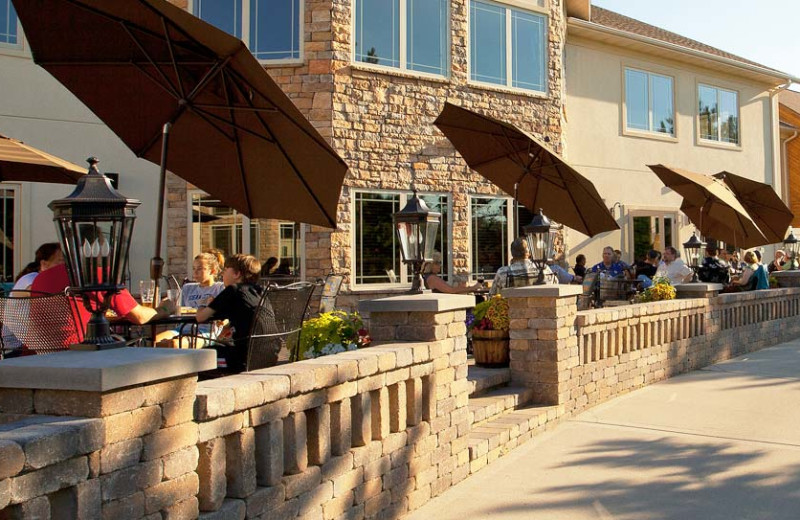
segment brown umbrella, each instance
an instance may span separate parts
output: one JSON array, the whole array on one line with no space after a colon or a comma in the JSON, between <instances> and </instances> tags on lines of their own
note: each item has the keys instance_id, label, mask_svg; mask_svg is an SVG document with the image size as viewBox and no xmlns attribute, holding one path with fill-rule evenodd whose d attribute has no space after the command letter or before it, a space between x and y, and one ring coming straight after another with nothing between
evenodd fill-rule
<instances>
[{"instance_id":1,"label":"brown umbrella","mask_svg":"<svg viewBox=\"0 0 800 520\"><path fill-rule=\"evenodd\" d=\"M163 0L13 0L36 63L45 68L85 104L139 156L161 165L159 216L156 237L156 258L151 266L151 276L160 275L161 233L167 154L171 171L251 218L280 218L330 227L336 226L336 209L347 166L268 75L242 42ZM167 131L171 137L167 147Z\"/></svg>"},{"instance_id":2,"label":"brown umbrella","mask_svg":"<svg viewBox=\"0 0 800 520\"><path fill-rule=\"evenodd\" d=\"M53 183L74 184L86 173L87 168L79 166L35 148L15 139L0 134L0 181L19 181Z\"/></svg>"},{"instance_id":3,"label":"brown umbrella","mask_svg":"<svg viewBox=\"0 0 800 520\"><path fill-rule=\"evenodd\" d=\"M722 180L735 195L748 212L768 240L772 243L783 242L787 229L795 216L770 185L749 179L723 170L713 176Z\"/></svg>"},{"instance_id":4,"label":"brown umbrella","mask_svg":"<svg viewBox=\"0 0 800 520\"><path fill-rule=\"evenodd\" d=\"M681 209L697 227L701 234L740 247L749 248L769 243L768 239L763 235L746 210L724 183L713 177L662 165L649 165L648 167L658 176L665 185L680 194L684 199Z\"/></svg>"},{"instance_id":5,"label":"brown umbrella","mask_svg":"<svg viewBox=\"0 0 800 520\"><path fill-rule=\"evenodd\" d=\"M447 137L470 166L532 211L541 209L554 220L589 236L619 228L593 184L582 176L557 155L532 136L510 124L462 108L445 102L444 109L434 123Z\"/></svg>"}]
</instances>

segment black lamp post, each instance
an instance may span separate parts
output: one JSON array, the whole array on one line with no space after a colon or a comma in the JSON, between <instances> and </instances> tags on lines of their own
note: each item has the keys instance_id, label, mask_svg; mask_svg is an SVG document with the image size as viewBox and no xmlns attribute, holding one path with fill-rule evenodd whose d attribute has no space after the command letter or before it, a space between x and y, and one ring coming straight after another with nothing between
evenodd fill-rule
<instances>
[{"instance_id":1,"label":"black lamp post","mask_svg":"<svg viewBox=\"0 0 800 520\"><path fill-rule=\"evenodd\" d=\"M798 259L798 253L800 253L800 243L793 233L793 231L790 227L789 235L783 240L784 250L790 255L789 266L788 270L792 270L796 268Z\"/></svg>"},{"instance_id":2,"label":"black lamp post","mask_svg":"<svg viewBox=\"0 0 800 520\"><path fill-rule=\"evenodd\" d=\"M701 264L701 251L706 245L706 243L701 241L696 235L694 231L692 236L688 241L683 244L683 246L687 260L687 264L693 271L693 275L691 283L695 283L698 282L698 278L697 274Z\"/></svg>"},{"instance_id":3,"label":"black lamp post","mask_svg":"<svg viewBox=\"0 0 800 520\"><path fill-rule=\"evenodd\" d=\"M401 247L403 262L412 265L412 285L409 293L422 293L424 285L421 275L422 264L427 261L432 261L435 243L440 221L441 214L430 210L422 199L418 197L415 190L404 208L392 216L394 224Z\"/></svg>"},{"instance_id":4,"label":"black lamp post","mask_svg":"<svg viewBox=\"0 0 800 520\"><path fill-rule=\"evenodd\" d=\"M135 208L140 205L140 201L126 198L113 188L109 179L97 170L97 158L89 158L89 173L79 180L74 191L65 198L52 201L49 205L54 214L54 220L63 251L70 280L70 291L80 295L84 306L92 315L86 327L86 332L83 342L70 348L81 350L99 350L124 346L123 339L111 335L109 324L105 317L112 295L122 289L135 218Z\"/></svg>"},{"instance_id":5,"label":"black lamp post","mask_svg":"<svg viewBox=\"0 0 800 520\"><path fill-rule=\"evenodd\" d=\"M543 213L541 207L538 214L534 216L531 222L523 228L531 257L531 261L535 264L538 270L538 276L535 285L539 285L545 283L544 272L547 266L547 262L551 259L553 255L554 239L556 232L551 229L551 222Z\"/></svg>"}]
</instances>

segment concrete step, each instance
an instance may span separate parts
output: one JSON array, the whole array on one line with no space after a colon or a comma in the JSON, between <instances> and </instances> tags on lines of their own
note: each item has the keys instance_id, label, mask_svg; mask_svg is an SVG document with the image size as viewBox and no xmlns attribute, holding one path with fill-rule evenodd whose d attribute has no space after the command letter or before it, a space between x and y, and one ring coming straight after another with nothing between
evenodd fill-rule
<instances>
[{"instance_id":1,"label":"concrete step","mask_svg":"<svg viewBox=\"0 0 800 520\"><path fill-rule=\"evenodd\" d=\"M558 406L534 406L510 411L483 423L473 427L469 435L468 445L470 462L470 472L474 473L496 459L554 425L558 418Z\"/></svg>"},{"instance_id":2,"label":"concrete step","mask_svg":"<svg viewBox=\"0 0 800 520\"><path fill-rule=\"evenodd\" d=\"M511 379L510 368L485 368L479 367L473 364L472 359L470 361L467 378L471 386L470 396L475 396L485 392L495 387L506 385Z\"/></svg>"},{"instance_id":3,"label":"concrete step","mask_svg":"<svg viewBox=\"0 0 800 520\"><path fill-rule=\"evenodd\" d=\"M531 389L519 386L507 386L503 387L497 387L486 391L479 395L470 397L468 406L470 418L473 428L480 425L485 422L493 419L507 412L525 405L532 401L533 397L533 392Z\"/></svg>"}]
</instances>

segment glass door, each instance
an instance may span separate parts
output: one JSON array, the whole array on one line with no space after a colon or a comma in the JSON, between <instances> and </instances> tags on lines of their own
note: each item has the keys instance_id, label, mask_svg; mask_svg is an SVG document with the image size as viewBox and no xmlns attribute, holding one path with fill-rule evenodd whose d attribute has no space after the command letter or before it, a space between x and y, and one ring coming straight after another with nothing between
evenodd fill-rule
<instances>
[{"instance_id":1,"label":"glass door","mask_svg":"<svg viewBox=\"0 0 800 520\"><path fill-rule=\"evenodd\" d=\"M632 216L633 250L633 262L638 261L643 259L649 250L654 249L663 252L664 248L668 246L675 246L674 241L674 224L675 220L673 214L645 214L638 212Z\"/></svg>"},{"instance_id":2,"label":"glass door","mask_svg":"<svg viewBox=\"0 0 800 520\"><path fill-rule=\"evenodd\" d=\"M18 187L14 186L0 185L0 244L2 245L0 271L0 282L13 282L16 271L19 266L17 260L18 253L15 249L15 243L17 239L19 222L18 215Z\"/></svg>"}]
</instances>

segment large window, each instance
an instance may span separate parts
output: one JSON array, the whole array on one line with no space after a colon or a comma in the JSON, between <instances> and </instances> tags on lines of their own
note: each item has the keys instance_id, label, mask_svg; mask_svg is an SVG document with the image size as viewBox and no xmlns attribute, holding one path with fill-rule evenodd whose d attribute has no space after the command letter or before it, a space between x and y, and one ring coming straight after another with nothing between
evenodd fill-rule
<instances>
[{"instance_id":1,"label":"large window","mask_svg":"<svg viewBox=\"0 0 800 520\"><path fill-rule=\"evenodd\" d=\"M15 274L15 252L14 247L18 223L17 216L19 209L16 203L16 189L8 186L0 186L0 247L0 258L2 262L0 266L0 282L13 282Z\"/></svg>"},{"instance_id":2,"label":"large window","mask_svg":"<svg viewBox=\"0 0 800 520\"><path fill-rule=\"evenodd\" d=\"M252 53L260 60L285 60L292 61L301 59L302 21L302 0L194 0L193 11L196 16L229 33L245 41Z\"/></svg>"},{"instance_id":3,"label":"large window","mask_svg":"<svg viewBox=\"0 0 800 520\"><path fill-rule=\"evenodd\" d=\"M0 44L5 44L15 46L19 44L19 39L18 32L19 26L17 17L11 0L0 0Z\"/></svg>"},{"instance_id":4,"label":"large window","mask_svg":"<svg viewBox=\"0 0 800 520\"><path fill-rule=\"evenodd\" d=\"M545 15L488 2L472 0L470 6L470 78L474 81L501 85L542 92L546 91L547 35L547 19Z\"/></svg>"},{"instance_id":5,"label":"large window","mask_svg":"<svg viewBox=\"0 0 800 520\"><path fill-rule=\"evenodd\" d=\"M635 262L643 259L652 248L662 252L668 246L675 246L674 239L674 216L670 214L649 214L646 212L636 212L631 218L633 237L633 250L634 256L631 260Z\"/></svg>"},{"instance_id":6,"label":"large window","mask_svg":"<svg viewBox=\"0 0 800 520\"><path fill-rule=\"evenodd\" d=\"M358 0L356 4L355 17L355 61L409 70L443 76L447 75L449 18L448 7L448 0Z\"/></svg>"},{"instance_id":7,"label":"large window","mask_svg":"<svg viewBox=\"0 0 800 520\"><path fill-rule=\"evenodd\" d=\"M738 127L738 97L737 92L700 84L698 91L699 109L698 113L699 121L699 133L700 139L734 144L738 144L739 140Z\"/></svg>"},{"instance_id":8,"label":"large window","mask_svg":"<svg viewBox=\"0 0 800 520\"><path fill-rule=\"evenodd\" d=\"M410 273L402 262L400 247L392 222L392 214L403 208L410 194L398 193L354 192L354 223L355 229L354 260L355 274L354 279L356 285L384 284L410 284ZM435 250L442 255L442 277L448 280L450 260L450 248L448 235L449 225L449 207L447 195L431 194L419 194L431 210L442 213L441 222L436 239Z\"/></svg>"},{"instance_id":9,"label":"large window","mask_svg":"<svg viewBox=\"0 0 800 520\"><path fill-rule=\"evenodd\" d=\"M625 71L625 91L626 129L657 133L675 136L675 124L673 94L673 78L666 76L628 68Z\"/></svg>"},{"instance_id":10,"label":"large window","mask_svg":"<svg viewBox=\"0 0 800 520\"><path fill-rule=\"evenodd\" d=\"M500 267L509 264L508 256L510 243L509 228L509 200L498 198L472 197L470 201L471 217L471 268L473 276L492 276Z\"/></svg>"}]
</instances>

